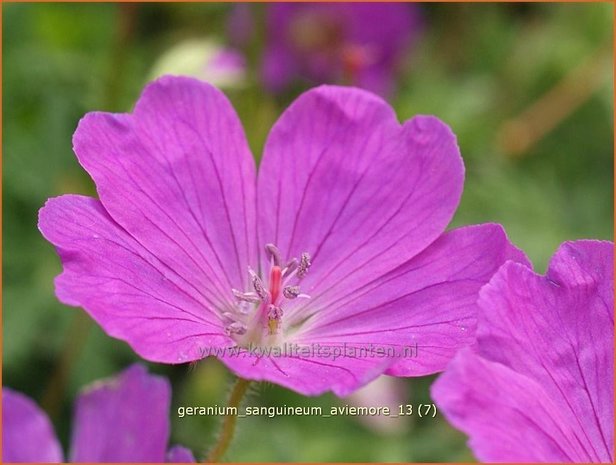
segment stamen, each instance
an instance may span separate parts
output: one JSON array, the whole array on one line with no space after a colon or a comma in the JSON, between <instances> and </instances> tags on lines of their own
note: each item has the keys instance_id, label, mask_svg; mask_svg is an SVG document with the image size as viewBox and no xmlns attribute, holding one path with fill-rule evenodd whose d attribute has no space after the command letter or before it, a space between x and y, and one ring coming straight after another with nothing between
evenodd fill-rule
<instances>
[{"instance_id":1,"label":"stamen","mask_svg":"<svg viewBox=\"0 0 616 465\"><path fill-rule=\"evenodd\" d=\"M283 265L282 256L279 249L273 244L269 243L264 246L266 255L269 261L269 270L263 270L261 275L256 273L252 268L248 269L252 289L245 291L233 288L232 293L235 299L233 306L225 309L221 315L221 320L225 327L226 333L231 336L249 334L252 342L260 343L264 330L272 337L282 330L283 306L287 300L310 298L307 294L302 293L299 284L302 278L306 276L311 266L311 255L305 251L299 258L292 258ZM234 338L241 342L243 338ZM268 343L272 343L271 337Z\"/></svg>"},{"instance_id":2,"label":"stamen","mask_svg":"<svg viewBox=\"0 0 616 465\"><path fill-rule=\"evenodd\" d=\"M307 273L311 265L310 256L307 252L303 252L301 256L300 262L298 268L297 275L300 279L304 277Z\"/></svg>"},{"instance_id":3,"label":"stamen","mask_svg":"<svg viewBox=\"0 0 616 465\"><path fill-rule=\"evenodd\" d=\"M269 243L265 246L266 255L267 254L269 259L274 261L272 263L276 266L281 266L282 261L279 249L273 244Z\"/></svg>"},{"instance_id":4,"label":"stamen","mask_svg":"<svg viewBox=\"0 0 616 465\"><path fill-rule=\"evenodd\" d=\"M254 308L254 306L252 303L245 301L239 301L236 308L241 315L246 315L250 313Z\"/></svg>"},{"instance_id":5,"label":"stamen","mask_svg":"<svg viewBox=\"0 0 616 465\"><path fill-rule=\"evenodd\" d=\"M235 289L231 289L233 294L236 299L241 301L253 303L257 303L261 301L261 299L256 293L248 292L245 293Z\"/></svg>"},{"instance_id":6,"label":"stamen","mask_svg":"<svg viewBox=\"0 0 616 465\"><path fill-rule=\"evenodd\" d=\"M267 291L262 280L253 270L249 270L250 275L251 273L253 287L260 300L264 300L267 299L268 295Z\"/></svg>"},{"instance_id":7,"label":"stamen","mask_svg":"<svg viewBox=\"0 0 616 465\"><path fill-rule=\"evenodd\" d=\"M295 271L298 266L298 262L296 258L292 258L286 265L284 269L283 270L283 275L282 273L283 278L285 278L290 275L293 271Z\"/></svg>"},{"instance_id":8,"label":"stamen","mask_svg":"<svg viewBox=\"0 0 616 465\"><path fill-rule=\"evenodd\" d=\"M288 299L294 299L298 297L300 295L301 291L299 286L288 286L283 289L283 295Z\"/></svg>"}]
</instances>

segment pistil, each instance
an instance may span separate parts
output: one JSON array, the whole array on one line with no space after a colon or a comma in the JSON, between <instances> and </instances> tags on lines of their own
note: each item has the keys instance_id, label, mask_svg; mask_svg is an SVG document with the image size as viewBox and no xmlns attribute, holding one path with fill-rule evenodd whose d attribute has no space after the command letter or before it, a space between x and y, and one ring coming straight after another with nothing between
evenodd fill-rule
<instances>
[{"instance_id":1,"label":"pistil","mask_svg":"<svg viewBox=\"0 0 616 465\"><path fill-rule=\"evenodd\" d=\"M270 276L270 283L269 281L271 303L276 304L277 301L280 294L281 287L282 283L282 272L279 266L274 265L271 269Z\"/></svg>"}]
</instances>

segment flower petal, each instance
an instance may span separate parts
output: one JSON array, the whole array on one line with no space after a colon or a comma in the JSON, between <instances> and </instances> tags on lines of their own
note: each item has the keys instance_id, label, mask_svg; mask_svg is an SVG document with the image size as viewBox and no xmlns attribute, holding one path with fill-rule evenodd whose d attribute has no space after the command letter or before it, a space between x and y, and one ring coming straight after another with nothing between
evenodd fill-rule
<instances>
[{"instance_id":1,"label":"flower petal","mask_svg":"<svg viewBox=\"0 0 616 465\"><path fill-rule=\"evenodd\" d=\"M165 378L148 374L143 366L133 365L116 377L105 381L95 383L83 392L77 400L73 428L71 452L71 462L164 462L169 434L170 384Z\"/></svg>"},{"instance_id":2,"label":"flower petal","mask_svg":"<svg viewBox=\"0 0 616 465\"><path fill-rule=\"evenodd\" d=\"M481 310L477 333L477 352L482 358L511 370L518 377L530 380L538 385L560 415L550 412L550 419L559 429L566 440L550 434L556 444L570 460L583 461L612 462L614 446L613 317L613 243L597 241L579 241L563 244L553 258L545 277L537 275L528 268L514 263L506 263L480 293L479 305ZM510 454L510 449L487 448L489 426L482 426L469 416L459 418L457 425L471 435L478 451L490 450L480 457L489 461L516 460L518 456ZM455 402L448 401L443 406L455 418L466 398L481 395L482 385L469 378L468 394ZM511 397L518 409L531 412L535 404L505 383L501 395ZM510 443L527 449L526 432L516 427L508 427ZM456 374L439 381L441 396L452 396L447 392L460 389ZM533 455L530 448L528 458L539 462L547 456ZM501 410L493 408L490 415L500 418ZM562 456L555 453L548 461L563 460ZM541 423L532 434L543 435Z\"/></svg>"},{"instance_id":3,"label":"flower petal","mask_svg":"<svg viewBox=\"0 0 616 465\"><path fill-rule=\"evenodd\" d=\"M192 463L196 462L195 458L190 450L182 446L175 445L167 453L167 463Z\"/></svg>"},{"instance_id":4,"label":"flower petal","mask_svg":"<svg viewBox=\"0 0 616 465\"><path fill-rule=\"evenodd\" d=\"M418 376L441 371L460 348L473 343L477 310L476 303L479 290L501 264L510 259L527 262L523 254L510 244L501 226L488 224L457 229L443 235L423 252L385 277L377 277L353 296L345 296L300 325L295 333L291 333L280 355L273 351L232 356L230 351L222 360L240 376L250 379L267 380L290 388L307 395L317 395L329 390L340 396L347 395L384 372L397 376ZM285 331L293 331L295 322L291 321Z\"/></svg>"},{"instance_id":5,"label":"flower petal","mask_svg":"<svg viewBox=\"0 0 616 465\"><path fill-rule=\"evenodd\" d=\"M232 302L232 287L243 289L248 281L247 268L256 262L255 233L255 165L238 118L225 96L212 86L191 78L163 77L146 87L132 114L89 113L81 120L74 137L74 149L81 164L94 179L101 201L111 217L158 259L214 301Z\"/></svg>"},{"instance_id":6,"label":"flower petal","mask_svg":"<svg viewBox=\"0 0 616 465\"><path fill-rule=\"evenodd\" d=\"M237 376L256 381L268 381L293 390L307 396L315 396L331 391L339 397L347 396L355 390L367 384L381 374L391 362L387 359L374 357L370 358L360 358L351 346L323 344L316 346L295 346L290 344L272 348L258 348L255 354L246 349L238 354L228 349L225 356L219 357Z\"/></svg>"},{"instance_id":7,"label":"flower petal","mask_svg":"<svg viewBox=\"0 0 616 465\"><path fill-rule=\"evenodd\" d=\"M2 387L2 462L35 462L58 463L63 461L61 448L50 421L45 412L41 410L35 402L26 396L9 388Z\"/></svg>"},{"instance_id":8,"label":"flower petal","mask_svg":"<svg viewBox=\"0 0 616 465\"><path fill-rule=\"evenodd\" d=\"M512 370L505 366L480 357L467 348L457 355L451 365L439 378L432 387L432 395L441 411L445 412L448 420L456 427L472 435L469 444L481 462L541 463L568 462L585 462L589 460L580 447L572 430L561 426L565 422L560 409L537 382Z\"/></svg>"},{"instance_id":9,"label":"flower petal","mask_svg":"<svg viewBox=\"0 0 616 465\"><path fill-rule=\"evenodd\" d=\"M477 311L476 302L480 288L506 260L526 261L524 255L509 242L501 225L487 224L462 228L446 233L420 254L385 276L377 276L361 290L333 301L302 325L294 341L305 343L350 343L367 346L388 347L397 359L386 373L397 376L419 376L441 371L460 348L473 343Z\"/></svg>"},{"instance_id":10,"label":"flower petal","mask_svg":"<svg viewBox=\"0 0 616 465\"><path fill-rule=\"evenodd\" d=\"M313 298L305 304L296 306L296 310L306 314L306 307L327 307L333 300L353 293L375 278L390 271L419 253L442 233L458 204L463 184L463 166L454 136L446 125L434 117L418 116L400 126L392 109L380 98L359 89L324 86L304 93L281 117L274 127L267 141L258 179L259 219L260 243L275 243L287 258L309 252L313 258L313 265L301 288Z\"/></svg>"},{"instance_id":11,"label":"flower petal","mask_svg":"<svg viewBox=\"0 0 616 465\"><path fill-rule=\"evenodd\" d=\"M56 278L56 292L60 300L68 305L81 306L98 322L109 335L127 341L139 355L150 360L175 363L202 358L199 347L227 345L232 341L225 335L221 321L214 314L204 311L211 303L201 289L193 287L188 280L166 265L123 229L111 218L98 200L77 195L66 195L48 201L40 211L39 226L45 237L56 246L64 266L64 272Z\"/></svg>"}]
</instances>

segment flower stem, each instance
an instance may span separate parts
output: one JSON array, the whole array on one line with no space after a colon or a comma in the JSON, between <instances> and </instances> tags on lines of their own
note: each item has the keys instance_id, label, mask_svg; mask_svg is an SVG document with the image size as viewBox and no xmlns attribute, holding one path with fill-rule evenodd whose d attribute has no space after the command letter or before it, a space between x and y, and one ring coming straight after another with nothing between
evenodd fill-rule
<instances>
[{"instance_id":1,"label":"flower stem","mask_svg":"<svg viewBox=\"0 0 616 465\"><path fill-rule=\"evenodd\" d=\"M497 134L497 144L508 157L515 158L520 158L528 155L531 148L560 124L564 120L594 95L601 86L605 85L612 54L611 47L612 39L599 47L594 53L581 63L552 88L516 117L504 122Z\"/></svg>"},{"instance_id":2,"label":"flower stem","mask_svg":"<svg viewBox=\"0 0 616 465\"><path fill-rule=\"evenodd\" d=\"M237 418L237 414L234 414L225 416L219 436L216 443L207 456L207 462L219 462L227 450L234 435ZM234 407L239 409L241 402L250 384L251 381L238 377L232 389L227 406L230 407Z\"/></svg>"}]
</instances>

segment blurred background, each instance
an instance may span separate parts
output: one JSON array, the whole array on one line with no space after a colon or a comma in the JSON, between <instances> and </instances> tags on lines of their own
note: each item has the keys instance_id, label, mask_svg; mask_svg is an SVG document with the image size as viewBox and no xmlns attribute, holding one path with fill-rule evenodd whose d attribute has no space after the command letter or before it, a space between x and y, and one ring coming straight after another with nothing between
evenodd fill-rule
<instances>
[{"instance_id":1,"label":"blurred background","mask_svg":"<svg viewBox=\"0 0 616 465\"><path fill-rule=\"evenodd\" d=\"M305 88L324 82L360 85L381 94L393 105L402 121L416 114L435 114L449 124L458 137L467 170L464 194L452 226L486 222L502 222L513 242L526 251L540 273L561 241L582 238L613 239L613 5L603 3L569 4L411 4L371 6L362 12L350 5L174 4L3 4L3 383L31 396L49 413L66 447L69 438L74 397L85 384L114 374L138 359L125 343L108 338L81 310L59 305L53 293L53 279L60 271L58 257L36 228L37 212L47 198L69 192L95 195L93 184L78 164L71 150L71 137L78 120L89 110L129 111L145 83L161 73L190 74L219 85L235 104L257 158L270 126L284 108ZM243 419L227 460L238 461L473 461L463 436L438 416L434 419L413 416L387 422L365 423L353 418L276 417ZM431 377L374 385L362 396L341 400L329 395L308 399L276 386L260 385L249 401L249 405L329 406L348 403L429 402ZM231 376L217 360L206 360L192 367L151 365L150 370L170 377L174 386L173 406L225 404ZM172 441L190 447L198 458L212 443L220 418L180 417L172 410Z\"/></svg>"}]
</instances>

